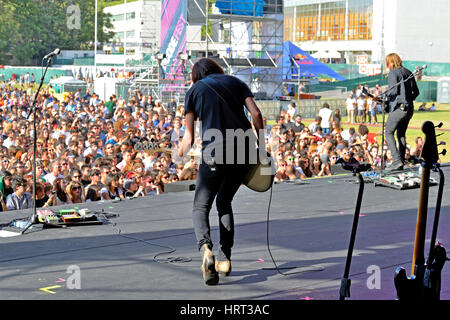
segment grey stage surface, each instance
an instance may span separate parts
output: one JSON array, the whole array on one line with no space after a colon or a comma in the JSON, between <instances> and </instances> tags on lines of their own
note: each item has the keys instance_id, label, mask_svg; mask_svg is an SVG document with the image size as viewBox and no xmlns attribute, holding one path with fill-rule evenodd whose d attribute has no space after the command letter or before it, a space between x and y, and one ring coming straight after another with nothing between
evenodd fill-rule
<instances>
[{"instance_id":1,"label":"grey stage surface","mask_svg":"<svg viewBox=\"0 0 450 320\"><path fill-rule=\"evenodd\" d=\"M99 211L104 210L121 214L102 225L73 227L62 229L44 229L38 224L23 235L0 239L0 299L87 300L99 299L202 300L338 300L340 281L343 275L358 189L355 177L346 176L308 180L307 185L283 184L274 185L269 221L269 247L282 276L274 267L267 245L267 210L270 193L255 193L242 186L234 201L236 233L232 259L233 271L228 278L221 279L218 286L210 287L203 285L200 269L201 259L196 247L191 218L193 192L172 193L132 200L79 205ZM410 274L419 194L419 189L399 191L366 183L350 274L352 283L350 300L395 300L393 277L396 266L403 266ZM450 208L449 187L447 183L444 192L438 236L448 250L450 246ZM427 233L430 239L438 186L432 186L430 192ZM450 268L448 262L443 269L441 298L448 300L450 296ZM0 212L0 224L16 218L27 217L29 212ZM217 214L214 207L211 216L213 238L217 244L218 234ZM79 289L73 287L70 270L74 270L79 267ZM372 288L377 284L374 277L377 267L380 271L380 288ZM171 247L177 251L157 256L156 262L155 255L169 251ZM166 258L180 258L168 264ZM444 172L448 177L450 169L444 167ZM426 244L426 257L429 246L429 240Z\"/></svg>"}]
</instances>

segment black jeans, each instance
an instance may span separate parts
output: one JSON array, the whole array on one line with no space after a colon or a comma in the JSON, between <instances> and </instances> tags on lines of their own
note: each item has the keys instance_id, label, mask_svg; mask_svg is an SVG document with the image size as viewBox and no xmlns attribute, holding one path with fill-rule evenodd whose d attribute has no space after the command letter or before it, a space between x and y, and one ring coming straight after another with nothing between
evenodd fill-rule
<instances>
[{"instance_id":1,"label":"black jeans","mask_svg":"<svg viewBox=\"0 0 450 320\"><path fill-rule=\"evenodd\" d=\"M202 163L198 171L193 208L193 222L199 250L204 244L208 244L213 248L210 232L209 214L215 198L219 218L220 244L219 254L218 256L219 260L231 259L231 252L234 242L234 223L233 212L231 203L243 180L249 170L250 166L246 165L217 165L213 171L209 165Z\"/></svg>"},{"instance_id":2,"label":"black jeans","mask_svg":"<svg viewBox=\"0 0 450 320\"><path fill-rule=\"evenodd\" d=\"M405 137L409 122L413 115L414 109L412 104L406 111L402 111L399 107L390 113L386 123L386 139L388 147L391 151L393 161L391 162L396 164L402 163L405 161L406 141ZM398 143L398 149L394 135L395 131L396 132Z\"/></svg>"}]
</instances>

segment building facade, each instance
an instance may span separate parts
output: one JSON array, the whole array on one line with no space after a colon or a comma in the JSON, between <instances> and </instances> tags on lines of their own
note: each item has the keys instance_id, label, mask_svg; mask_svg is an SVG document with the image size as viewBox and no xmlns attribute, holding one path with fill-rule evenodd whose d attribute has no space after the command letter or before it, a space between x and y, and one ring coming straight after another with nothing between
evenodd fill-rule
<instances>
[{"instance_id":1,"label":"building facade","mask_svg":"<svg viewBox=\"0 0 450 320\"><path fill-rule=\"evenodd\" d=\"M450 1L442 0L425 1L415 0L342 0L335 1L324 0L285 0L284 40L288 40L293 42L304 50L311 52L328 51L339 52L341 57L334 62L356 64L359 55L367 55L369 63L382 63L386 54L397 51L405 61L421 61L439 63L450 63L447 52L450 52L450 42L448 38L450 27L447 21L447 17L450 10Z\"/></svg>"},{"instance_id":2,"label":"building facade","mask_svg":"<svg viewBox=\"0 0 450 320\"><path fill-rule=\"evenodd\" d=\"M156 53L159 49L159 45L161 25L161 0L138 0L140 1L131 2L104 8L104 12L110 14L113 27L110 31L114 31L114 37L112 43L106 44L102 48L106 55L116 54L119 57L98 57L106 61L113 60L140 60L146 55ZM123 54L121 58L117 53Z\"/></svg>"}]
</instances>

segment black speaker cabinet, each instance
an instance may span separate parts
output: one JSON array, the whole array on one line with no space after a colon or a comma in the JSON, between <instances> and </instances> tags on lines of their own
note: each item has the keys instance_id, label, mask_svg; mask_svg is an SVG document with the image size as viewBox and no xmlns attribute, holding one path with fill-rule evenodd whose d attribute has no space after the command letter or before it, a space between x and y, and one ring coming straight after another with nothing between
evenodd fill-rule
<instances>
[{"instance_id":1,"label":"black speaker cabinet","mask_svg":"<svg viewBox=\"0 0 450 320\"><path fill-rule=\"evenodd\" d=\"M172 192L194 191L196 186L195 181L196 180L185 180L187 181L182 181L170 183L164 185L164 189L165 193Z\"/></svg>"}]
</instances>

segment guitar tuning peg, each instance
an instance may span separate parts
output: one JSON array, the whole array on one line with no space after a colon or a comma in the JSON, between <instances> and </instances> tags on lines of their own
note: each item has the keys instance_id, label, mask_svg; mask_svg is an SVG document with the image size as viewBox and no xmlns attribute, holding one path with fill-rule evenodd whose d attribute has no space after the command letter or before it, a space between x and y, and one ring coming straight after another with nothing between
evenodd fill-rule
<instances>
[{"instance_id":1,"label":"guitar tuning peg","mask_svg":"<svg viewBox=\"0 0 450 320\"><path fill-rule=\"evenodd\" d=\"M438 145L438 146L441 145L446 145L446 142L445 141L441 141Z\"/></svg>"},{"instance_id":2,"label":"guitar tuning peg","mask_svg":"<svg viewBox=\"0 0 450 320\"><path fill-rule=\"evenodd\" d=\"M442 154L444 157L447 153L447 150L445 149L440 153L438 154Z\"/></svg>"},{"instance_id":3,"label":"guitar tuning peg","mask_svg":"<svg viewBox=\"0 0 450 320\"><path fill-rule=\"evenodd\" d=\"M443 123L441 122L436 126L434 127L437 128L441 128L443 125Z\"/></svg>"},{"instance_id":4,"label":"guitar tuning peg","mask_svg":"<svg viewBox=\"0 0 450 320\"><path fill-rule=\"evenodd\" d=\"M434 135L437 137L443 135L445 133L441 133L439 134Z\"/></svg>"}]
</instances>

